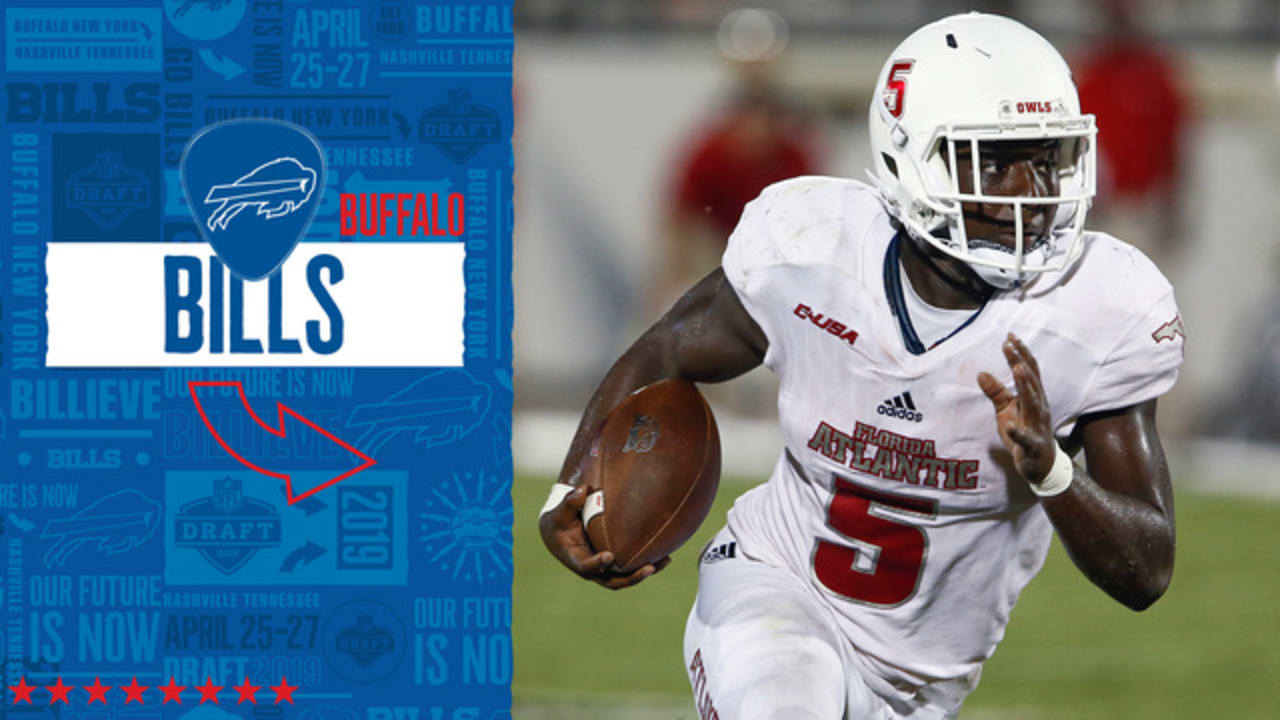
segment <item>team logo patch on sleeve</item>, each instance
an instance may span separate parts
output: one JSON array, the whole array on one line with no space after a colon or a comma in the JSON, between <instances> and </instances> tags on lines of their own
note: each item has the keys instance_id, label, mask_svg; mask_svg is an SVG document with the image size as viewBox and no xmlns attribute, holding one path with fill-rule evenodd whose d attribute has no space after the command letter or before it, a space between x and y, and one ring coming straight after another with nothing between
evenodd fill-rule
<instances>
[{"instance_id":1,"label":"team logo patch on sleeve","mask_svg":"<svg viewBox=\"0 0 1280 720\"><path fill-rule=\"evenodd\" d=\"M1166 340L1175 341L1180 335L1185 342L1186 337L1183 324L1179 313L1174 318L1158 327L1152 334L1153 340L1158 344Z\"/></svg>"},{"instance_id":2,"label":"team logo patch on sleeve","mask_svg":"<svg viewBox=\"0 0 1280 720\"><path fill-rule=\"evenodd\" d=\"M181 160L180 173L186 198L202 233L229 271L247 280L257 280L272 274L285 262L307 230L323 195L315 190L324 186L324 163L321 149L313 136L301 127L275 120L237 120L212 125L191 140Z\"/></svg>"}]
</instances>

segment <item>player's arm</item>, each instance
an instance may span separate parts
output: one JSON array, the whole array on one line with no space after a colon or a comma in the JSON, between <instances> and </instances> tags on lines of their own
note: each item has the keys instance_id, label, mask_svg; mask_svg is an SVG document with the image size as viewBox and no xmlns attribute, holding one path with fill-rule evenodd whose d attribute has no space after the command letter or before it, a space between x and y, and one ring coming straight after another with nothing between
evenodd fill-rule
<instances>
[{"instance_id":1,"label":"player's arm","mask_svg":"<svg viewBox=\"0 0 1280 720\"><path fill-rule=\"evenodd\" d=\"M582 484L582 470L591 442L611 410L633 391L666 378L681 378L697 382L720 382L750 371L761 363L768 345L764 333L746 311L721 269L717 269L701 280L680 299L669 312L639 338L611 367L588 403L567 454L558 482L577 488L541 515L539 523L542 538L553 555L577 574L615 589L636 583L659 569L650 564L626 576L611 575L607 570L614 560L610 552L595 553L588 544L579 515L588 491Z\"/></svg>"},{"instance_id":2,"label":"player's arm","mask_svg":"<svg viewBox=\"0 0 1280 720\"><path fill-rule=\"evenodd\" d=\"M1092 581L1117 600L1135 610L1145 609L1163 594L1172 578L1175 550L1175 534L1172 484L1155 423L1155 399L1125 408L1086 416L1079 419L1069 445L1083 446L1088 471L1073 465L1073 482L1066 492L1042 502L1072 560Z\"/></svg>"},{"instance_id":3,"label":"player's arm","mask_svg":"<svg viewBox=\"0 0 1280 720\"><path fill-rule=\"evenodd\" d=\"M1081 416L1065 451L1058 449L1036 360L1022 342L1011 335L1002 348L1014 375L1016 395L986 372L979 376L979 383L996 408L998 430L1020 473L1035 489L1070 479L1065 490L1040 500L1073 562L1094 583L1118 601L1135 610L1146 609L1167 590L1173 571L1175 543L1172 484L1155 424L1155 399L1122 409ZM1084 448L1087 470L1069 462L1069 455Z\"/></svg>"}]
</instances>

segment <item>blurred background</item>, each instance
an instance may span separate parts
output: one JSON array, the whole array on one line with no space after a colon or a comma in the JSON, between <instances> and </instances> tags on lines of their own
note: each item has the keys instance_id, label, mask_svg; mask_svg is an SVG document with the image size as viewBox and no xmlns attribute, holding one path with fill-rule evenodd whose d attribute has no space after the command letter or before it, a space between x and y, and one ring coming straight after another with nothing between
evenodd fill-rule
<instances>
[{"instance_id":1,"label":"blurred background","mask_svg":"<svg viewBox=\"0 0 1280 720\"><path fill-rule=\"evenodd\" d=\"M1280 633L1280 613L1270 603L1280 589L1280 561L1269 548L1280 536L1280 96L1280 3L1275 0L1014 0L963 3L946 0L803 0L745 3L704 0L516 0L515 414L516 506L516 718L695 718L679 654L684 618L696 588L693 565L702 538L718 528L733 497L766 478L779 449L772 379L765 370L708 391L720 424L726 466L720 501L701 532L662 574L635 589L613 594L575 580L544 552L533 525L589 393L618 354L692 282L714 267L743 204L773 181L805 173L863 178L870 165L865 116L877 74L892 48L915 28L951 13L977 9L1012 16L1046 35L1071 63L1085 111L1099 116L1100 190L1087 224L1141 247L1173 282L1190 341L1178 387L1161 401L1159 422L1178 488L1179 565L1171 594L1144 615L1132 615L1088 585L1058 548L1015 612L1008 634L962 718L1160 717L1280 717L1280 693L1264 679L1280 674L1280 651L1263 639Z\"/></svg>"}]
</instances>

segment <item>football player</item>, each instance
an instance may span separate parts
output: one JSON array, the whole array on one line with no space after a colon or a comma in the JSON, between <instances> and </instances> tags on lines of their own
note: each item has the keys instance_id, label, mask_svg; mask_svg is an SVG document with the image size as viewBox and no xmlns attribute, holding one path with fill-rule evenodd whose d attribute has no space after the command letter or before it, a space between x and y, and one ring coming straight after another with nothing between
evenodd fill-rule
<instances>
[{"instance_id":1,"label":"football player","mask_svg":"<svg viewBox=\"0 0 1280 720\"><path fill-rule=\"evenodd\" d=\"M1082 114L1067 65L1047 40L1018 22L992 15L966 13L926 25L897 46L880 73L869 115L875 169L869 185L849 179L800 177L773 185L746 207L718 270L698 283L612 366L587 408L539 525L549 550L575 573L611 588L627 587L661 568L649 565L627 576L610 573L611 555L591 550L577 515L590 490L579 485L585 451L608 411L633 390L668 376L717 383L764 363L780 377L778 406L785 445L768 482L739 497L712 547L734 543L735 552L704 553L685 637L685 662L702 719L953 718L998 643L1020 591L1040 569L1055 531L1081 573L1116 600L1141 611L1166 592L1174 563L1174 515L1170 477L1154 422L1156 399L1175 383L1185 339L1170 284L1140 252L1113 237L1082 229L1095 184L1096 132L1092 116Z\"/></svg>"}]
</instances>

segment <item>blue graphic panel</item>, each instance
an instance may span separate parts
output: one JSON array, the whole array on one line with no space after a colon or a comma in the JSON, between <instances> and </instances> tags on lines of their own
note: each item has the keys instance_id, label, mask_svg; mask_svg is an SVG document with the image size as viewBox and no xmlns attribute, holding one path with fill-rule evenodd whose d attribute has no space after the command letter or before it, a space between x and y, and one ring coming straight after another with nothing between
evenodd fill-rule
<instances>
[{"instance_id":1,"label":"blue graphic panel","mask_svg":"<svg viewBox=\"0 0 1280 720\"><path fill-rule=\"evenodd\" d=\"M0 665L6 685L31 685L31 704L0 703L3 715L32 720L276 720L485 720L509 717L511 545L511 8L509 0L442 4L316 0L305 2L33 0L6 4L4 15L4 122L11 218L0 249L0 555ZM457 326L463 327L461 366L378 365L377 358L427 357L437 341L457 349ZM359 368L333 360L339 348L361 348ZM442 340L426 334L439 325L456 333ZM85 689L99 679L102 699Z\"/></svg>"}]
</instances>

